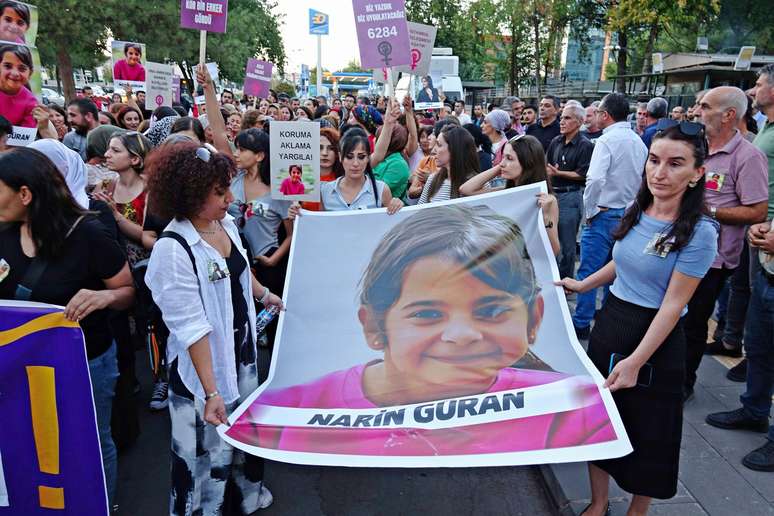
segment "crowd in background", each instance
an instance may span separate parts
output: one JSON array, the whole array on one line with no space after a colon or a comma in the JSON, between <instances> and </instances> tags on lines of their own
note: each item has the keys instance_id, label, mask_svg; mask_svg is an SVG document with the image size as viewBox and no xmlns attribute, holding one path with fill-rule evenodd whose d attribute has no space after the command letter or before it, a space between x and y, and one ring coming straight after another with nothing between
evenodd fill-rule
<instances>
[{"instance_id":1,"label":"crowd in background","mask_svg":"<svg viewBox=\"0 0 774 516\"><path fill-rule=\"evenodd\" d=\"M170 409L173 430L170 514L214 514L228 507L248 513L271 504L261 459L238 452L216 437L214 427L266 378L277 322L256 336L256 314L263 306L281 308L294 219L307 210L355 210L386 207L388 216L409 205L433 203L546 181L547 192L536 197L563 286L574 306L574 330L612 391L635 450L629 457L590 465L593 499L585 514L605 514L608 475L633 494L632 514L646 512L651 497L670 498L676 491L683 404L692 398L697 370L704 353L745 358L728 376L748 383L739 410L707 415L709 425L769 433L765 443L745 457L746 467L774 472L774 428L768 424L774 378L774 271L770 265L774 244L770 221L774 215L774 66L763 67L755 89L719 87L697 93L695 104L685 109L658 97L636 104L616 92L587 105L545 94L535 106L511 96L496 104L467 106L460 100L436 110L414 111L411 99L359 96L296 98L281 93L258 99L217 90L205 68L196 73L206 102L147 109L143 92L128 90L104 103L87 88L64 108L53 105L37 116L55 127L57 138L40 139L25 149L4 147L11 126L0 118L0 255L13 271L0 281L0 298L42 301L66 306L66 316L81 323L85 335L109 497L115 500L118 448L131 446L139 434L134 396L139 389L134 351L147 345L154 376L151 410ZM321 200L300 205L271 198L269 136L273 121L313 121L320 124ZM708 319L717 318L717 330L708 345ZM213 282L220 269L229 270L228 281ZM601 310L597 289L604 287Z\"/></svg>"}]
</instances>

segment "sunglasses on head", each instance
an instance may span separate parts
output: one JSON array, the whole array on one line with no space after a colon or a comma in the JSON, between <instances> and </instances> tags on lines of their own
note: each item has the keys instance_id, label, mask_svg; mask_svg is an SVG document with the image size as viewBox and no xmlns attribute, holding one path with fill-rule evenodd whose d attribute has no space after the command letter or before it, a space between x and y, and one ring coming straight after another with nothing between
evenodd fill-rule
<instances>
[{"instance_id":1,"label":"sunglasses on head","mask_svg":"<svg viewBox=\"0 0 774 516\"><path fill-rule=\"evenodd\" d=\"M705 126L701 123L685 121L678 121L667 118L663 118L658 121L656 126L657 132L662 132L674 127L678 127L681 133L686 136L692 137L705 136Z\"/></svg>"},{"instance_id":2,"label":"sunglasses on head","mask_svg":"<svg viewBox=\"0 0 774 516\"><path fill-rule=\"evenodd\" d=\"M195 153L196 157L207 164L210 161L211 157L211 152L205 147L198 147Z\"/></svg>"}]
</instances>

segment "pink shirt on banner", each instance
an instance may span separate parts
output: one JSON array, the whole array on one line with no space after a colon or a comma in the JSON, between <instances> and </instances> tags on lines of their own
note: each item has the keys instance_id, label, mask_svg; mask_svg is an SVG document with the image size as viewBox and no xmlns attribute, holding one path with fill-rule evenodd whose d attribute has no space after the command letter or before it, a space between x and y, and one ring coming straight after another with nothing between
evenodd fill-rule
<instances>
[{"instance_id":1,"label":"pink shirt on banner","mask_svg":"<svg viewBox=\"0 0 774 516\"><path fill-rule=\"evenodd\" d=\"M287 178L282 181L280 188L280 192L285 195L303 195L305 192L305 187L303 182L294 182L291 178Z\"/></svg>"},{"instance_id":2,"label":"pink shirt on banner","mask_svg":"<svg viewBox=\"0 0 774 516\"><path fill-rule=\"evenodd\" d=\"M262 393L225 433L230 437L248 445L272 449L314 453L365 455L414 456L434 456L500 453L549 449L611 441L615 439L616 435L597 387L589 381L577 394L586 397L587 406L565 412L553 413L503 421L440 429L392 428L379 429L280 427L256 424L253 414L258 415L263 405L303 408L338 409L370 409L379 408L367 399L362 389L363 375L367 363L332 373L308 384ZM499 372L496 380L487 393L518 389L553 383L570 377L561 373L521 369L505 368Z\"/></svg>"},{"instance_id":3,"label":"pink shirt on banner","mask_svg":"<svg viewBox=\"0 0 774 516\"><path fill-rule=\"evenodd\" d=\"M124 80L128 81L145 82L145 68L141 65L136 65L132 66L128 64L126 60L123 59L116 62L114 66L113 73L114 81Z\"/></svg>"},{"instance_id":4,"label":"pink shirt on banner","mask_svg":"<svg viewBox=\"0 0 774 516\"><path fill-rule=\"evenodd\" d=\"M14 95L9 95L0 91L0 114L9 120L13 126L30 127L36 127L37 124L32 114L33 109L37 106L38 102L36 98L32 92L26 88L22 87L18 93Z\"/></svg>"}]
</instances>

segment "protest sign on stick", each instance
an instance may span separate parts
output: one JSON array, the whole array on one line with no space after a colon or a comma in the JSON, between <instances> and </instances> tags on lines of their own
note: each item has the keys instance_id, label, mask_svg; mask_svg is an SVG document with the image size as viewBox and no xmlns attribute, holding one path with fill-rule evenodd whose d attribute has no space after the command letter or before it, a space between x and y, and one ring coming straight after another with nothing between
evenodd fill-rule
<instances>
[{"instance_id":1,"label":"protest sign on stick","mask_svg":"<svg viewBox=\"0 0 774 516\"><path fill-rule=\"evenodd\" d=\"M159 63L147 62L146 67L146 103L155 108L163 106L172 106L174 98L173 84L174 76L174 66ZM178 96L179 94L179 85L178 87Z\"/></svg>"},{"instance_id":2,"label":"protest sign on stick","mask_svg":"<svg viewBox=\"0 0 774 516\"><path fill-rule=\"evenodd\" d=\"M407 22L410 40L410 63L407 65L396 66L394 71L407 73L417 76L427 75L429 72L430 64L437 31L437 27L411 22Z\"/></svg>"},{"instance_id":3,"label":"protest sign on stick","mask_svg":"<svg viewBox=\"0 0 774 516\"><path fill-rule=\"evenodd\" d=\"M320 201L320 168L319 163L320 147L320 124L316 122L283 122L275 121L271 123L270 140L271 186L272 198L284 200L307 201Z\"/></svg>"},{"instance_id":4,"label":"protest sign on stick","mask_svg":"<svg viewBox=\"0 0 774 516\"><path fill-rule=\"evenodd\" d=\"M8 415L0 426L0 487L4 484L6 488L5 504L0 503L0 516L58 514L87 515L108 515L108 506L92 392L83 333L78 324L65 319L61 307L28 302L0 301L0 393L0 412Z\"/></svg>"},{"instance_id":5,"label":"protest sign on stick","mask_svg":"<svg viewBox=\"0 0 774 516\"><path fill-rule=\"evenodd\" d=\"M269 93L273 68L273 63L250 58L247 62L246 69L246 75L243 88L244 94L262 98L266 98Z\"/></svg>"},{"instance_id":6,"label":"protest sign on stick","mask_svg":"<svg viewBox=\"0 0 774 516\"><path fill-rule=\"evenodd\" d=\"M281 312L269 379L238 408L218 430L227 442L245 451L271 459L302 464L368 467L454 467L519 465L604 459L626 455L632 449L610 392L576 338L562 288L554 286L558 271L535 195L548 190L545 182L477 196L405 208L388 217L384 209L307 213L296 219L283 302L292 309ZM319 263L326 263L326 274L320 274ZM321 305L326 307L325 317L319 317Z\"/></svg>"},{"instance_id":7,"label":"protest sign on stick","mask_svg":"<svg viewBox=\"0 0 774 516\"><path fill-rule=\"evenodd\" d=\"M353 0L353 5L362 67L369 68L393 67L400 65L409 65L411 61L411 52L404 0L394 0L390 2L381 2L373 0Z\"/></svg>"},{"instance_id":8,"label":"protest sign on stick","mask_svg":"<svg viewBox=\"0 0 774 516\"><path fill-rule=\"evenodd\" d=\"M228 0L181 0L181 27L186 28L200 30L199 64L203 64L206 60L206 44L207 32L226 33L228 9Z\"/></svg>"},{"instance_id":9,"label":"protest sign on stick","mask_svg":"<svg viewBox=\"0 0 774 516\"><path fill-rule=\"evenodd\" d=\"M24 146L35 140L37 132L37 123L33 115L33 111L37 105L41 103L41 86L42 86L40 57L37 48L10 42L0 42L0 66L3 71L0 77L0 115L4 116L13 126L13 132L8 136L7 145ZM11 70L17 79L9 80Z\"/></svg>"}]
</instances>

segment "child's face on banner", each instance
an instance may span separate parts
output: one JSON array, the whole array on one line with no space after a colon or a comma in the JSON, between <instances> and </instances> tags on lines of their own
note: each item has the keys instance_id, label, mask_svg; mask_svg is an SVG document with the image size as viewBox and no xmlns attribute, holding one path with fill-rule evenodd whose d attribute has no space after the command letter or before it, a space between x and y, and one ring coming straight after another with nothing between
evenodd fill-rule
<instances>
[{"instance_id":1,"label":"child's face on banner","mask_svg":"<svg viewBox=\"0 0 774 516\"><path fill-rule=\"evenodd\" d=\"M29 27L22 17L11 7L5 7L3 11L0 15L0 40L15 42L20 39L23 40L25 34Z\"/></svg>"},{"instance_id":2,"label":"child's face on banner","mask_svg":"<svg viewBox=\"0 0 774 516\"><path fill-rule=\"evenodd\" d=\"M527 353L529 344L529 310L521 298L486 284L455 262L427 256L409 267L405 275L400 297L385 316L384 328L387 345L385 349L385 364L418 381L436 384L458 384L472 383L495 378L499 370L512 365Z\"/></svg>"},{"instance_id":3,"label":"child's face on banner","mask_svg":"<svg viewBox=\"0 0 774 516\"><path fill-rule=\"evenodd\" d=\"M13 94L17 93L22 87L28 83L31 73L31 69L24 63L12 52L5 52L2 57L2 61L0 64L0 90L6 93Z\"/></svg>"},{"instance_id":4,"label":"child's face on banner","mask_svg":"<svg viewBox=\"0 0 774 516\"><path fill-rule=\"evenodd\" d=\"M139 64L141 60L141 53L136 49L131 47L126 50L126 59L128 64L133 66Z\"/></svg>"}]
</instances>

